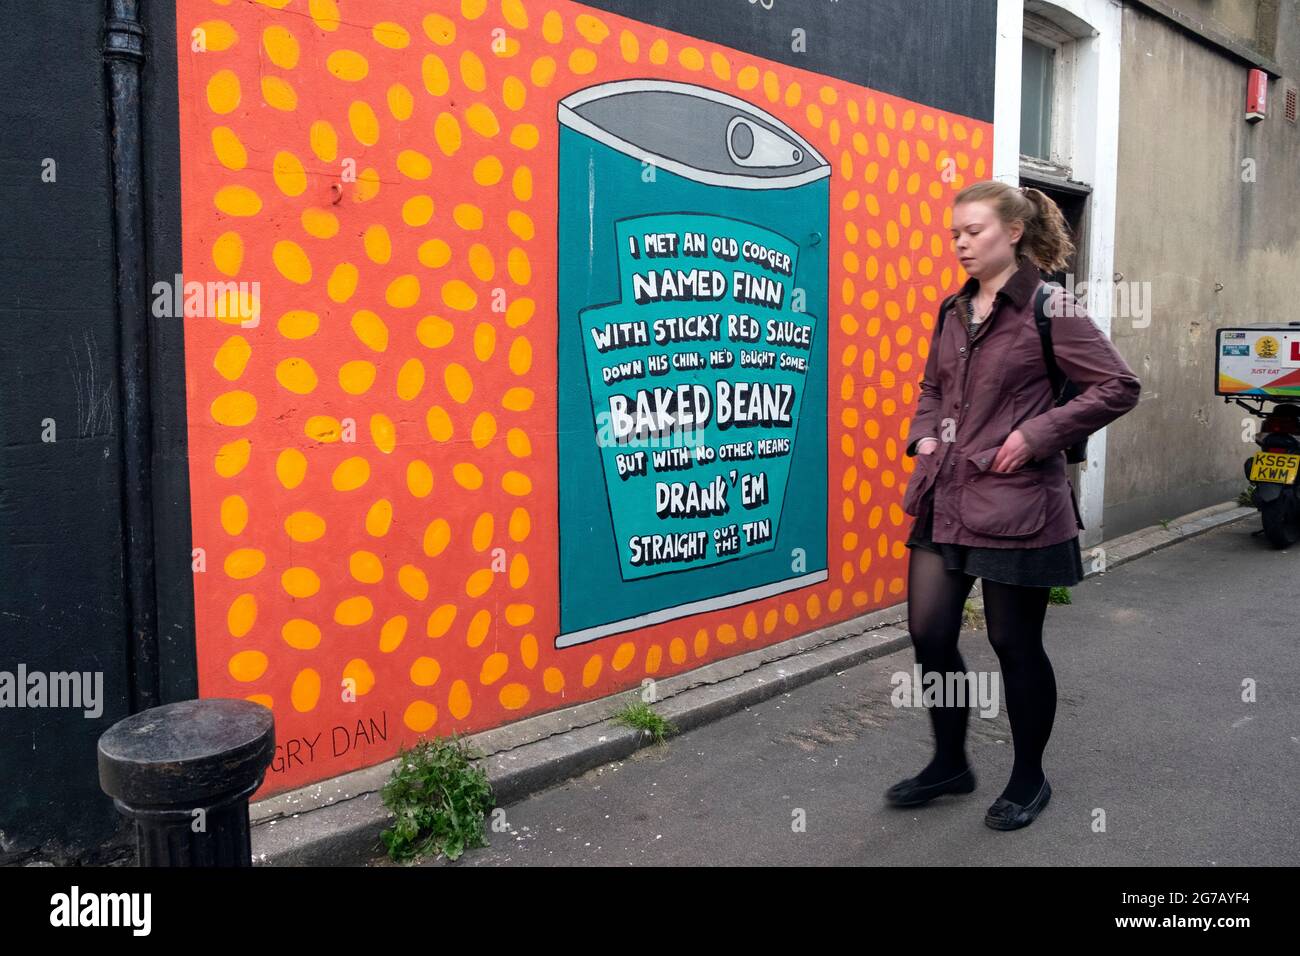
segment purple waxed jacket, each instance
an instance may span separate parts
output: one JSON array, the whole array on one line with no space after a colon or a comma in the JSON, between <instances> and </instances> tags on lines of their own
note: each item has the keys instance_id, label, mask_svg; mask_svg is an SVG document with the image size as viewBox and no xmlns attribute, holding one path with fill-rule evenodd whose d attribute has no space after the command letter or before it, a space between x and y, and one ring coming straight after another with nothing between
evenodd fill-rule
<instances>
[{"instance_id":1,"label":"purple waxed jacket","mask_svg":"<svg viewBox=\"0 0 1300 956\"><path fill-rule=\"evenodd\" d=\"M1084 527L1067 473L1064 449L1131 410L1139 400L1140 382L1126 362L1068 290L1054 290L1047 303L1056 363L1081 394L1056 408L1034 317L1034 294L1041 280L1038 268L1026 258L995 296L993 311L970 338L960 308L964 298L955 299L945 319L940 341L931 343L915 416L911 421L906 452L916 463L903 498L903 511L916 517L925 494L934 489L933 541L983 547L1028 548L1045 546L1072 539ZM1033 457L1013 473L991 472L993 459L1008 435L1018 428L1024 437ZM940 442L931 454L917 455L916 444L927 436ZM962 297L969 297L979 289L974 277L963 286Z\"/></svg>"}]
</instances>

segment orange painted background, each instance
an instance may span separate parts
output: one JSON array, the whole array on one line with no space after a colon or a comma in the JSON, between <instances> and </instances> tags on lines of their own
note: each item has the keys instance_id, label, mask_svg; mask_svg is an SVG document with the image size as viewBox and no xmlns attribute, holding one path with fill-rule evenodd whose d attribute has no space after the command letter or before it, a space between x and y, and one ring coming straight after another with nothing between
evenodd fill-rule
<instances>
[{"instance_id":1,"label":"orange painted background","mask_svg":"<svg viewBox=\"0 0 1300 956\"><path fill-rule=\"evenodd\" d=\"M200 694L255 699L275 709L280 750L262 795L384 760L422 734L469 733L641 684L904 600L909 521L899 505L912 463L902 452L937 302L962 279L947 233L951 195L988 174L990 125L558 0L180 0L178 10L185 281L259 283L257 324L230 308L185 319L193 538L204 568L194 574ZM555 409L557 100L591 84L641 76L704 84L754 102L804 135L831 163L828 582L772 598L558 651Z\"/></svg>"}]
</instances>

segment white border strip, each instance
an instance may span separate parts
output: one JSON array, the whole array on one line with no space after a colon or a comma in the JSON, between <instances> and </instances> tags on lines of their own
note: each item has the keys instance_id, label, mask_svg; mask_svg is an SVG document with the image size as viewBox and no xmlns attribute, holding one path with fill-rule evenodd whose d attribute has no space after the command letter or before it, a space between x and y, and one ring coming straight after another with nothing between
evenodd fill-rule
<instances>
[{"instance_id":1,"label":"white border strip","mask_svg":"<svg viewBox=\"0 0 1300 956\"><path fill-rule=\"evenodd\" d=\"M831 168L826 159L793 129L751 103L706 87L670 81L646 80L630 80L605 83L577 91L558 103L558 118L560 123L617 151L685 178L708 185L747 189L783 189L796 187L831 176ZM590 122L572 108L592 101L626 93L647 91L674 93L693 96L732 107L759 119L789 136L820 166L793 176L757 177L752 175L730 174L705 171L648 151Z\"/></svg>"},{"instance_id":2,"label":"white border strip","mask_svg":"<svg viewBox=\"0 0 1300 956\"><path fill-rule=\"evenodd\" d=\"M731 607L818 583L828 579L828 570L822 570L797 577L655 611L629 618L559 635L554 643L557 649L573 646L611 635L645 627L708 611Z\"/></svg>"}]
</instances>

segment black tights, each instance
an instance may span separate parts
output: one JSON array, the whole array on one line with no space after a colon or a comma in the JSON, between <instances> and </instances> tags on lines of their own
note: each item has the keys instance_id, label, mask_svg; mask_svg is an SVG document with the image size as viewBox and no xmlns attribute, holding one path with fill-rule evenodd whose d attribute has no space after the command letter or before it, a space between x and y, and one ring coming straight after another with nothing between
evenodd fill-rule
<instances>
[{"instance_id":1,"label":"black tights","mask_svg":"<svg viewBox=\"0 0 1300 956\"><path fill-rule=\"evenodd\" d=\"M1011 778L1001 796L1023 805L1034 798L1043 782L1042 756L1051 732L1056 706L1056 685L1053 669L1043 647L1042 632L1050 588L1018 586L985 580L983 586L984 609L989 640L1000 662L1005 700L1014 741L1014 762ZM921 673L964 673L966 668L957 646L964 605L976 578L961 572L947 570L939 553L912 547L909 564L908 625ZM958 775L968 766L964 744L969 715L969 707L929 706L929 711L936 742L936 756L921 774L921 783L932 784Z\"/></svg>"}]
</instances>

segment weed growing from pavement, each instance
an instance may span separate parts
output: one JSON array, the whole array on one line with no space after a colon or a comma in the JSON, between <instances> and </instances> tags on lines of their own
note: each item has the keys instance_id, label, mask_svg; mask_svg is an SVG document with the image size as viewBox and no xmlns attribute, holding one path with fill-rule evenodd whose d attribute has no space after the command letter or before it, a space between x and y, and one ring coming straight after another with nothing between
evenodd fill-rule
<instances>
[{"instance_id":1,"label":"weed growing from pavement","mask_svg":"<svg viewBox=\"0 0 1300 956\"><path fill-rule=\"evenodd\" d=\"M653 738L655 743L662 743L666 735L676 733L676 728L652 709L643 701L638 699L630 703L612 718L617 723L643 730Z\"/></svg>"},{"instance_id":2,"label":"weed growing from pavement","mask_svg":"<svg viewBox=\"0 0 1300 956\"><path fill-rule=\"evenodd\" d=\"M400 750L397 766L380 793L384 804L395 816L392 826L382 832L381 839L390 857L396 861L406 861L432 854L441 854L452 860L458 859L467 848L488 845L484 835L485 814L496 804L485 772L470 762L481 755L471 751L457 735L450 738L421 739L409 750Z\"/></svg>"},{"instance_id":3,"label":"weed growing from pavement","mask_svg":"<svg viewBox=\"0 0 1300 956\"><path fill-rule=\"evenodd\" d=\"M1056 586L1051 588L1049 596L1049 603L1056 604L1072 604L1070 588L1061 586Z\"/></svg>"}]
</instances>

